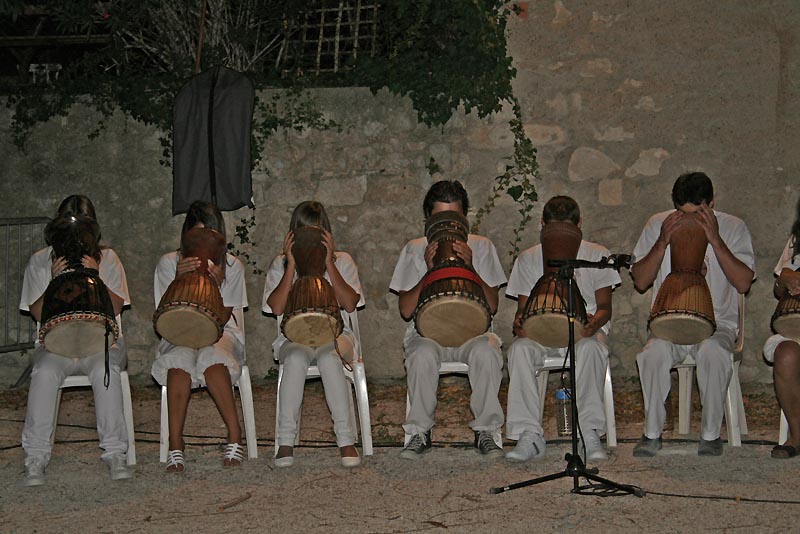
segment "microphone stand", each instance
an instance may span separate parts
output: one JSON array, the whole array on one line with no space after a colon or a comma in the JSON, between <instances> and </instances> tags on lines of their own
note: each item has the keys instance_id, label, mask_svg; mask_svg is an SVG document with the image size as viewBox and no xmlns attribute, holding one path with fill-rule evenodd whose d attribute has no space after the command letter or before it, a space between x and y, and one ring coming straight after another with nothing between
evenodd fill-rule
<instances>
[{"instance_id":1,"label":"microphone stand","mask_svg":"<svg viewBox=\"0 0 800 534\"><path fill-rule=\"evenodd\" d=\"M566 477L572 477L573 481L572 493L587 495L594 494L588 491L592 486L579 486L579 478L584 478L641 498L645 496L645 491L636 486L618 483L599 476L598 468L587 468L584 463L578 451L578 411L576 399L575 366L575 333L574 329L575 313L573 306L573 295L574 273L575 268L613 268L630 267L630 256L619 255L601 259L598 263L585 260L553 260L547 264L552 267L559 267L558 278L566 281L568 288L567 313L568 319L568 345L567 352L570 368L570 375L572 430L571 440L572 452L565 455L566 466L564 470L543 476L501 487L490 488L489 493L497 494L520 488Z\"/></svg>"}]
</instances>

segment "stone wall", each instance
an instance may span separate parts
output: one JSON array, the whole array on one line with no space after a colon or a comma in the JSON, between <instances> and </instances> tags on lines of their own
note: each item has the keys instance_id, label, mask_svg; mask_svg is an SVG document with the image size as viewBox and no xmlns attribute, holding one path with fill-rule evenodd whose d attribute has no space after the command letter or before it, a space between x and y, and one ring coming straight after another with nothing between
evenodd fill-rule
<instances>
[{"instance_id":1,"label":"stone wall","mask_svg":"<svg viewBox=\"0 0 800 534\"><path fill-rule=\"evenodd\" d=\"M760 354L775 303L771 295L771 271L787 238L795 204L800 166L798 119L800 112L799 14L793 1L719 3L682 0L671 2L531 2L526 13L509 24L509 46L519 73L513 86L521 102L526 130L540 151L541 179L537 184L542 202L555 194L570 194L582 205L584 235L616 252L630 252L648 215L669 208L673 179L686 170L704 170L715 180L717 208L745 219L753 236L759 278L748 297L745 353L741 373L743 383L767 383L772 377ZM327 206L338 246L352 253L359 266L368 306L360 315L368 375L372 381L404 377L401 342L406 325L399 317L396 296L386 292L398 254L406 240L423 232L421 201L427 187L439 178L458 178L466 184L475 210L481 206L513 148L507 110L483 120L459 112L442 128L430 129L418 123L410 102L382 92L375 96L365 89L325 89L314 92L319 109L342 126L342 130L279 132L271 138L253 175L257 223L251 257L262 270L279 251L293 207L303 199L318 199ZM52 215L61 198L80 191L95 200L105 242L118 252L126 267L133 305L123 316L132 374L146 380L156 341L151 324L153 267L161 254L177 246L181 218L171 217L171 171L158 164L161 149L156 130L117 115L97 140L86 139L98 116L78 105L67 115L37 127L23 154L10 144L8 109L0 110L1 208L4 217ZM627 274L614 297L612 362L615 379L636 376L635 355L646 336L645 326L651 295L637 295ZM248 362L257 377L272 365L270 345L277 331L276 321L259 313L265 277L247 270L250 308L246 316ZM510 242L518 218L513 201L504 197L481 227L495 243L508 273L511 267ZM502 298L496 329L508 345L515 302ZM2 385L13 382L27 361L25 355L3 355ZM251 214L248 209L226 215L231 239L235 223ZM539 242L537 224L524 234L524 248ZM427 167L431 157L442 170L431 177Z\"/></svg>"}]
</instances>

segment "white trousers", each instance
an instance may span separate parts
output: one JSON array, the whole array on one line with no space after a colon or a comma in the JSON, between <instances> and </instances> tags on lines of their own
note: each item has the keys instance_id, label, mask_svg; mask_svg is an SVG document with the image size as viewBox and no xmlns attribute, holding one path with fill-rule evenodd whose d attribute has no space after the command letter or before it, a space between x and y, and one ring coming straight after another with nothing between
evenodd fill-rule
<instances>
[{"instance_id":1,"label":"white trousers","mask_svg":"<svg viewBox=\"0 0 800 534\"><path fill-rule=\"evenodd\" d=\"M469 425L474 431L493 431L502 427L504 420L503 412L498 397L502 374L503 361L500 338L491 332L471 339L460 347L443 347L429 339L418 336L413 336L405 342L405 364L407 372L407 386L410 403L410 409L403 427L406 433L413 435L426 432L433 427L437 398L439 371L442 362L460 362L469 364L468 375L472 392L470 402L471 410L475 418Z\"/></svg>"},{"instance_id":2,"label":"white trousers","mask_svg":"<svg viewBox=\"0 0 800 534\"><path fill-rule=\"evenodd\" d=\"M32 356L33 366L22 438L26 466L33 458L49 462L58 392L66 377L73 375L87 375L93 388L97 428L101 447L104 451L100 458L105 459L116 453L126 453L128 446L127 429L124 421L120 371L125 368L127 359L124 341L121 336L109 351L109 386L107 390L104 384L105 370L105 353L83 358L69 358L51 353L38 345Z\"/></svg>"},{"instance_id":3,"label":"white trousers","mask_svg":"<svg viewBox=\"0 0 800 534\"><path fill-rule=\"evenodd\" d=\"M287 341L280 348L278 358L283 367L283 373L279 392L280 410L277 415L278 419L276 441L279 446L294 446L302 406L306 376L309 366L317 365L323 384L327 404L331 414L337 446L341 447L355 444L355 430L352 426L350 416L350 391L344 372L342 360L334 348L333 343L315 348ZM345 360L352 361L354 353L354 339L351 333L345 331L337 340L338 348Z\"/></svg>"},{"instance_id":4,"label":"white trousers","mask_svg":"<svg viewBox=\"0 0 800 534\"><path fill-rule=\"evenodd\" d=\"M696 363L696 372L700 397L702 405L701 438L705 440L714 440L720 437L721 426L724 415L725 398L733 370L733 350L736 340L736 333L732 328L718 327L714 334L709 338L696 345L679 345L657 338L651 338L637 356L637 360L645 407L644 436L653 439L661 435L666 417L665 401L671 386L670 370L675 365L683 362L688 358L693 358Z\"/></svg>"},{"instance_id":5,"label":"white trousers","mask_svg":"<svg viewBox=\"0 0 800 534\"><path fill-rule=\"evenodd\" d=\"M513 342L508 354L509 380L506 433L510 439L518 439L523 432L528 431L539 434L543 434L540 415L540 393L538 389L537 375L542 368L546 356L564 356L566 349L556 349L545 347L537 342L527 338L519 338ZM583 430L594 429L601 435L605 433L606 423L603 400L605 379L609 351L605 334L599 332L590 338L581 338L576 343L575 372L576 392L575 399L577 403L579 424Z\"/></svg>"}]
</instances>

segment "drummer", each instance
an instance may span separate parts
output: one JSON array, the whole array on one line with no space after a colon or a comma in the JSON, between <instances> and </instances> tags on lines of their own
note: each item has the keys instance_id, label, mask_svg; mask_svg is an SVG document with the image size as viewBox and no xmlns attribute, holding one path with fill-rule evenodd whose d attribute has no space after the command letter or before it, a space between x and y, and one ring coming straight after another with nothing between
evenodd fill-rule
<instances>
[{"instance_id":1,"label":"drummer","mask_svg":"<svg viewBox=\"0 0 800 534\"><path fill-rule=\"evenodd\" d=\"M662 283L671 270L669 241L673 233L684 221L684 214L697 213L708 242L702 270L710 289L717 329L710 337L695 345L679 345L652 336L637 357L640 378L646 409L643 435L633 452L635 457L653 457L662 447L661 435L666 417L665 402L671 386L670 370L689 356L693 357L697 365L697 378L703 410L698 454L702 456L718 456L724 453L720 435L726 393L733 371L733 351L738 333L738 295L747 293L755 276L754 255L750 234L744 222L737 217L714 210L715 202L712 181L703 172L691 172L679 176L673 185L672 198L674 209L653 215L645 225L633 253L638 260L632 267L635 288L642 293L652 286L654 300Z\"/></svg>"},{"instance_id":2,"label":"drummer","mask_svg":"<svg viewBox=\"0 0 800 534\"><path fill-rule=\"evenodd\" d=\"M88 375L93 389L98 434L103 452L101 456L108 466L112 480L129 479L134 474L127 464L128 437L124 418L120 371L126 367L126 353L124 339L120 336L109 349L108 387L106 383L105 351L85 358L68 358L49 352L37 340L31 359L33 365L22 438L26 474L23 484L27 486L40 486L46 483L45 473L51 454L51 436L53 432L58 392L66 377L72 375ZM30 313L38 324L41 320L44 293L51 281L68 268L64 257L55 257L51 245L31 255L24 276L20 309ZM130 301L124 268L117 254L111 248L101 247L99 257L83 256L82 263L85 268L96 269L107 288L116 316ZM82 195L71 195L62 201L56 214L57 218L84 216L96 221L95 209L90 199Z\"/></svg>"},{"instance_id":3,"label":"drummer","mask_svg":"<svg viewBox=\"0 0 800 534\"><path fill-rule=\"evenodd\" d=\"M191 389L206 386L224 422L227 433L227 444L224 450L222 463L226 467L236 467L242 464L244 457L241 428L232 388L239 378L245 354L243 329L236 319L248 305L242 262L227 252L224 265L208 264L208 273L220 289L223 304L230 315L220 339L212 345L198 349L174 345L165 339L160 341L150 373L158 383L167 388L169 440L166 471L171 472L184 472L185 466L183 431ZM156 266L154 280L155 301L156 307L177 275L195 271L202 261L196 257L182 257L179 250L163 254ZM181 235L194 228L210 228L225 236L225 222L218 208L212 203L196 201L191 204L184 221Z\"/></svg>"},{"instance_id":4,"label":"drummer","mask_svg":"<svg viewBox=\"0 0 800 534\"><path fill-rule=\"evenodd\" d=\"M790 337L777 333L768 338L762 351L766 360L773 363L774 385L778 402L786 417L789 429L789 437L786 443L776 445L771 452L771 458L784 459L796 456L800 450L800 386L800 344L797 340L800 332L796 331L784 333ZM791 312L795 315L800 304L800 242L800 201L797 202L796 215L791 230L791 235L774 270L776 278L773 290L775 297L792 305ZM782 309L779 305L778 313Z\"/></svg>"},{"instance_id":5,"label":"drummer","mask_svg":"<svg viewBox=\"0 0 800 534\"><path fill-rule=\"evenodd\" d=\"M412 437L400 455L407 459L416 459L431 449L431 429L434 424L440 362L461 362L469 364L469 379L472 390L470 406L475 418L470 424L474 432L474 446L478 452L489 457L502 457L502 445L494 442L493 434L503 426L504 417L498 396L502 374L501 340L496 334L489 332L476 336L457 347L443 347L436 342L419 334L412 319L422 290L422 280L433 264L437 243L428 243L425 236L408 242L401 252L390 285L390 290L398 294L400 315L409 323L404 340L409 406L403 430ZM498 302L498 288L507 282L495 248L488 238L469 233L467 243L454 242L453 251L469 267L477 273L492 314L496 313ZM423 212L426 219L434 214L445 211L457 211L467 217L469 206L467 192L459 181L438 181L431 186L423 200Z\"/></svg>"},{"instance_id":6,"label":"drummer","mask_svg":"<svg viewBox=\"0 0 800 534\"><path fill-rule=\"evenodd\" d=\"M509 382L507 416L507 432L510 439L517 440L516 447L505 454L507 461L522 462L542 458L545 452L545 443L541 421L537 375L544 365L544 357L551 355L565 356L566 348L549 348L530 338L523 328L524 313L533 287L545 272L542 245L538 244L522 252L514 263L505 296L518 300L513 330L517 337L508 352ZM611 269L576 269L574 275L577 287L585 301L586 323L576 329L575 377L578 418L582 439L579 451L586 460L606 460L607 456L600 438L605 432L606 423L603 399L605 374L608 363L608 338L612 308L612 290L621 283L618 272ZM541 223L543 228L556 221L565 222L580 228L582 223L579 206L575 200L567 196L554 196L544 205ZM598 262L609 255L607 248L581 239L576 259Z\"/></svg>"}]
</instances>

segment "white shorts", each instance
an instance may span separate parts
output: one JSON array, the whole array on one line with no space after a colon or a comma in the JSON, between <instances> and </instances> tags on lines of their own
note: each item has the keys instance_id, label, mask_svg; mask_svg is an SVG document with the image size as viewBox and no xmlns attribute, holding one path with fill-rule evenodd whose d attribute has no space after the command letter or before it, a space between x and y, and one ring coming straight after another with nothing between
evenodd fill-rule
<instances>
[{"instance_id":1,"label":"white shorts","mask_svg":"<svg viewBox=\"0 0 800 534\"><path fill-rule=\"evenodd\" d=\"M766 360L771 363L774 362L774 354L776 349L778 345L785 341L796 341L778 334L774 334L766 341L763 350L763 354Z\"/></svg>"},{"instance_id":2,"label":"white shorts","mask_svg":"<svg viewBox=\"0 0 800 534\"><path fill-rule=\"evenodd\" d=\"M241 367L244 362L244 350L240 342L226 332L215 345L197 349L173 345L165 340L161 341L158 349L156 358L152 365L151 374L160 385L166 385L168 370L175 368L183 370L191 376L193 388L206 386L204 372L210 367L217 364L223 364L229 369L232 385L237 382L241 374Z\"/></svg>"}]
</instances>

